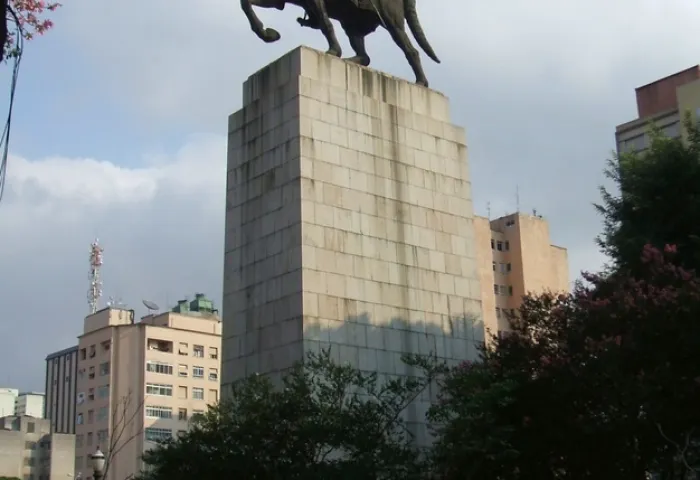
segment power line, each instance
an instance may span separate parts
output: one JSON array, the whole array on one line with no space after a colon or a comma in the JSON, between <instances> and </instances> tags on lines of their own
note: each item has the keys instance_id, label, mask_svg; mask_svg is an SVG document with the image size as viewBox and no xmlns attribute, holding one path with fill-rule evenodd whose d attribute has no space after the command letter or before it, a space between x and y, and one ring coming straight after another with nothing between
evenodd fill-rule
<instances>
[{"instance_id":1,"label":"power line","mask_svg":"<svg viewBox=\"0 0 700 480\"><path fill-rule=\"evenodd\" d=\"M0 147L2 151L0 159L0 201L2 200L5 189L7 174L7 163L9 152L9 141L13 108L19 69L23 52L24 42L23 29L16 14L12 8L8 4L6 14L9 13L10 17L5 20L14 22L16 26L15 50L13 55L14 61L11 83L8 112L4 129L0 138ZM0 39L0 41L5 41L5 39Z\"/></svg>"}]
</instances>

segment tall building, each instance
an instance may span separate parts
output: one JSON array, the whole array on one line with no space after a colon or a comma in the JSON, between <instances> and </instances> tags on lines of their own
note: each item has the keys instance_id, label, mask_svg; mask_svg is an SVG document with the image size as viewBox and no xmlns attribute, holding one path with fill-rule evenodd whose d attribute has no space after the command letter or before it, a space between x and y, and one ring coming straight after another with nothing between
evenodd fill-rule
<instances>
[{"instance_id":1,"label":"tall building","mask_svg":"<svg viewBox=\"0 0 700 480\"><path fill-rule=\"evenodd\" d=\"M33 392L20 392L15 401L15 416L29 416L37 418L44 418L45 410L45 396L43 393Z\"/></svg>"},{"instance_id":2,"label":"tall building","mask_svg":"<svg viewBox=\"0 0 700 480\"><path fill-rule=\"evenodd\" d=\"M107 308L85 317L83 334L79 337L78 354L75 474L87 480L91 473L89 457L99 447L110 459L106 480L122 480L141 470L140 456L158 441L169 438L188 428L188 421L193 414L203 413L209 404L218 403L221 338L221 325L218 313L204 294L197 294L193 302L181 301L173 311L145 316L136 323L133 310Z\"/></svg>"},{"instance_id":3,"label":"tall building","mask_svg":"<svg viewBox=\"0 0 700 480\"><path fill-rule=\"evenodd\" d=\"M77 379L78 350L78 345L49 354L46 358L45 401L44 417L50 421L52 433L75 434L76 412Z\"/></svg>"},{"instance_id":4,"label":"tall building","mask_svg":"<svg viewBox=\"0 0 700 480\"><path fill-rule=\"evenodd\" d=\"M491 220L483 217L475 217L474 221L476 233L478 270L480 275L484 326L494 335L509 330L506 313L515 311L521 306L523 296L529 293L542 293L546 291L561 292L569 292L568 254L566 249L551 244L548 222L540 216L517 213Z\"/></svg>"},{"instance_id":5,"label":"tall building","mask_svg":"<svg viewBox=\"0 0 700 480\"><path fill-rule=\"evenodd\" d=\"M700 64L635 89L638 114L638 118L620 125L616 126L616 142L618 152L642 152L650 145L649 130L649 123L653 122L668 137L676 138L684 135L683 123L686 112L690 112L696 119L700 117Z\"/></svg>"},{"instance_id":6,"label":"tall building","mask_svg":"<svg viewBox=\"0 0 700 480\"><path fill-rule=\"evenodd\" d=\"M0 388L0 416L14 415L15 411L15 405L16 399L19 393L18 389L8 388Z\"/></svg>"},{"instance_id":7,"label":"tall building","mask_svg":"<svg viewBox=\"0 0 700 480\"><path fill-rule=\"evenodd\" d=\"M0 417L0 477L41 480L67 479L73 477L74 471L75 445L75 435L51 433L50 420L26 416L12 416Z\"/></svg>"}]
</instances>

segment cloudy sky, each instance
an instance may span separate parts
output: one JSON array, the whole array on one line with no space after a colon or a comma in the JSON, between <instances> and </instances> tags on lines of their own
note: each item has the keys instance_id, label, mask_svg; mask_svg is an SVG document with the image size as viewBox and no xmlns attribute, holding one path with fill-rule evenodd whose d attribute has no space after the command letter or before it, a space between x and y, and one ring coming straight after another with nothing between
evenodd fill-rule
<instances>
[{"instance_id":1,"label":"cloudy sky","mask_svg":"<svg viewBox=\"0 0 700 480\"><path fill-rule=\"evenodd\" d=\"M44 355L74 344L87 310L86 298L89 242L97 235L105 248L103 273L105 297L116 296L142 314L142 298L164 306L198 290L219 301L221 297L225 174L225 132L227 115L241 106L241 84L248 75L299 44L326 49L321 35L296 26L294 7L261 15L281 31L283 40L270 46L262 43L250 32L236 0L119 0L67 0L54 17L56 29L29 44L22 66L12 133L8 186L0 208L0 334L5 343L0 353L0 386L44 390ZM425 29L443 64L426 63L431 85L451 97L453 122L466 126L476 210L484 215L489 201L493 217L515 210L518 186L522 211L537 208L550 222L554 243L569 248L572 279L582 270L595 270L604 261L593 242L601 223L593 208L605 161L614 146L614 126L636 116L633 88L696 64L700 58L696 32L700 14L698 0L512 0L497 2L454 0L421 1L418 5ZM408 65L385 33L380 31L368 41L374 67L412 79ZM0 87L8 89L8 66L0 71Z\"/></svg>"}]
</instances>

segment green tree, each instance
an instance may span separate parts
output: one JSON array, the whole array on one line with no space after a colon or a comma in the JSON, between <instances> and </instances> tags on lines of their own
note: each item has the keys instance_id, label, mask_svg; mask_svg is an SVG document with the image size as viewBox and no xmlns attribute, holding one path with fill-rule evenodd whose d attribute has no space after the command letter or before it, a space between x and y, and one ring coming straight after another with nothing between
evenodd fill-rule
<instances>
[{"instance_id":1,"label":"green tree","mask_svg":"<svg viewBox=\"0 0 700 480\"><path fill-rule=\"evenodd\" d=\"M643 480L649 471L659 472L667 479L690 479L688 467L697 456L695 431L700 424L700 393L700 278L668 261L665 256L673 256L675 247L668 247L665 253L647 245L640 261L641 278L586 275L589 285L579 284L571 295L545 295L525 298L517 318L511 318L513 334L495 341L494 349L482 351L480 362L452 370L443 381L440 402L432 408L430 417L438 423L438 438L434 451L434 469L445 479L459 479L467 471L471 480L532 479L582 479L619 478Z\"/></svg>"},{"instance_id":2,"label":"green tree","mask_svg":"<svg viewBox=\"0 0 700 480\"><path fill-rule=\"evenodd\" d=\"M602 201L596 208L604 217L604 231L598 240L604 252L613 260L615 269L623 269L638 275L641 267L639 254L645 244L649 244L661 249L667 244L675 244L678 250L677 262L685 268L700 269L700 222L696 221L700 206L700 132L688 113L684 122L688 135L687 142L666 137L657 129L651 129L651 142L649 148L642 153L626 153L613 157L606 172L606 176L613 181L616 192L601 187Z\"/></svg>"},{"instance_id":3,"label":"green tree","mask_svg":"<svg viewBox=\"0 0 700 480\"><path fill-rule=\"evenodd\" d=\"M402 418L405 408L423 392L433 377L429 365L426 377L402 378L381 382L375 373L364 373L346 365L336 365L327 350L319 354L310 353L306 361L297 365L283 379L283 388L278 388L265 376L252 376L235 384L231 397L210 408L204 416L195 420L190 430L178 438L165 442L143 455L145 467L141 480L190 480L194 478L297 479L413 479L422 476L422 464L420 452L414 448ZM416 360L425 366L426 360Z\"/></svg>"}]
</instances>

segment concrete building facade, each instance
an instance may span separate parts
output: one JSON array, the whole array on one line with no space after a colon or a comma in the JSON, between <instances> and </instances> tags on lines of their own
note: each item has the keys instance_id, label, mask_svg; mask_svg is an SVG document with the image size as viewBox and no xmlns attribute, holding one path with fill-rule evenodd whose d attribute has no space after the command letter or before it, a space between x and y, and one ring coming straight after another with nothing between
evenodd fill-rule
<instances>
[{"instance_id":1,"label":"concrete building facade","mask_svg":"<svg viewBox=\"0 0 700 480\"><path fill-rule=\"evenodd\" d=\"M616 126L616 144L618 153L631 152L643 152L650 144L649 130L650 122L654 124L667 136L673 138L684 138L685 134L683 124L686 112L690 112L694 119L700 119L700 64L635 89L638 118L620 125Z\"/></svg>"},{"instance_id":2,"label":"concrete building facade","mask_svg":"<svg viewBox=\"0 0 700 480\"><path fill-rule=\"evenodd\" d=\"M475 357L477 345L484 341L472 202L464 130L450 122L449 100L439 93L301 46L251 76L244 85L243 108L229 118L228 166L224 287L224 345L223 386L254 372L276 375L304 357L305 352L330 347L335 359L379 374L382 379L408 373L401 354L434 352L452 364ZM422 398L410 408L408 422L420 442L427 437L423 417L429 403Z\"/></svg>"},{"instance_id":3,"label":"concrete building facade","mask_svg":"<svg viewBox=\"0 0 700 480\"><path fill-rule=\"evenodd\" d=\"M5 416L0 419L0 477L14 477L23 480L55 480L72 478L74 474L75 442L75 435L51 433L50 420L26 416Z\"/></svg>"},{"instance_id":4,"label":"concrete building facade","mask_svg":"<svg viewBox=\"0 0 700 480\"><path fill-rule=\"evenodd\" d=\"M476 217L474 221L476 232L484 325L492 335L498 335L509 330L507 312L516 312L522 302L522 297L528 293L559 292L569 292L568 254L566 249L551 244L548 222L540 216L517 213L491 220L483 217Z\"/></svg>"},{"instance_id":5,"label":"concrete building facade","mask_svg":"<svg viewBox=\"0 0 700 480\"><path fill-rule=\"evenodd\" d=\"M37 418L44 418L45 412L45 394L37 392L20 392L15 401L15 416L29 416Z\"/></svg>"},{"instance_id":6,"label":"concrete building facade","mask_svg":"<svg viewBox=\"0 0 700 480\"><path fill-rule=\"evenodd\" d=\"M19 394L19 390L12 388L0 388L0 416L6 416L15 414L15 405L16 399Z\"/></svg>"},{"instance_id":7,"label":"concrete building facade","mask_svg":"<svg viewBox=\"0 0 700 480\"><path fill-rule=\"evenodd\" d=\"M78 368L78 345L49 354L46 358L45 395L45 406L44 417L50 421L52 433L74 434L76 421L77 374Z\"/></svg>"},{"instance_id":8,"label":"concrete building facade","mask_svg":"<svg viewBox=\"0 0 700 480\"><path fill-rule=\"evenodd\" d=\"M187 429L192 415L205 412L207 405L219 402L221 325L218 313L204 294L197 294L193 302L181 301L173 311L145 316L136 323L133 310L107 308L85 317L83 334L79 337L76 409L76 433L75 474L87 479L91 478L90 456L99 447L109 459L106 480L122 480L139 472L142 466L141 455L158 441L169 438Z\"/></svg>"}]
</instances>

